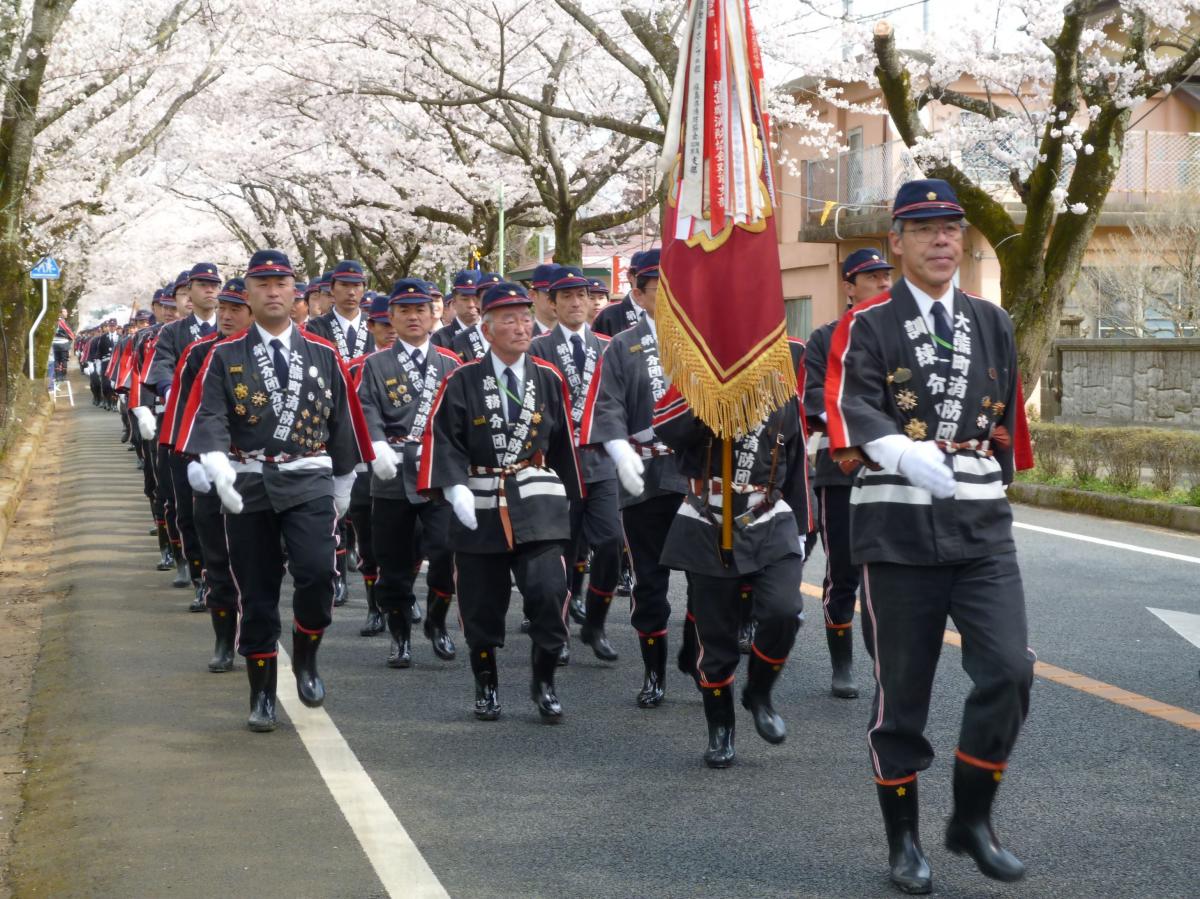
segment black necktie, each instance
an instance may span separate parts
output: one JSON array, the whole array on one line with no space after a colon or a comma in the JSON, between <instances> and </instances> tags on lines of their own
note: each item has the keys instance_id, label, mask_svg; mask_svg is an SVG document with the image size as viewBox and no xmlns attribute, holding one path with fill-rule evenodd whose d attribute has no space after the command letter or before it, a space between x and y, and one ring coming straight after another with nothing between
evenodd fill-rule
<instances>
[{"instance_id":1,"label":"black necktie","mask_svg":"<svg viewBox=\"0 0 1200 899\"><path fill-rule=\"evenodd\" d=\"M949 365L953 352L953 332L947 310L943 303L935 301L933 307L937 352L940 364L944 367Z\"/></svg>"},{"instance_id":2,"label":"black necktie","mask_svg":"<svg viewBox=\"0 0 1200 899\"><path fill-rule=\"evenodd\" d=\"M278 337L270 341L273 351L273 362L277 378L279 380L281 389L285 388L288 383L288 364L286 356L283 350L283 346L282 342Z\"/></svg>"},{"instance_id":3,"label":"black necktie","mask_svg":"<svg viewBox=\"0 0 1200 899\"><path fill-rule=\"evenodd\" d=\"M355 356L356 340L357 336L355 328L352 325L347 327L346 332L346 342L348 355L352 358Z\"/></svg>"},{"instance_id":4,"label":"black necktie","mask_svg":"<svg viewBox=\"0 0 1200 899\"><path fill-rule=\"evenodd\" d=\"M201 336L205 337L213 333L215 329L213 324L206 322L201 322L200 331Z\"/></svg>"},{"instance_id":5,"label":"black necktie","mask_svg":"<svg viewBox=\"0 0 1200 899\"><path fill-rule=\"evenodd\" d=\"M578 375L582 377L584 370L586 356L585 355L582 339L578 334L573 334L570 339L573 346L573 361Z\"/></svg>"},{"instance_id":6,"label":"black necktie","mask_svg":"<svg viewBox=\"0 0 1200 899\"><path fill-rule=\"evenodd\" d=\"M422 376L424 375L425 371L423 355L419 349L413 349L410 355L412 361Z\"/></svg>"},{"instance_id":7,"label":"black necktie","mask_svg":"<svg viewBox=\"0 0 1200 899\"><path fill-rule=\"evenodd\" d=\"M518 385L514 374L510 368L505 368L503 375L506 391L506 401L507 419L510 423L516 421L520 414L519 391Z\"/></svg>"}]
</instances>

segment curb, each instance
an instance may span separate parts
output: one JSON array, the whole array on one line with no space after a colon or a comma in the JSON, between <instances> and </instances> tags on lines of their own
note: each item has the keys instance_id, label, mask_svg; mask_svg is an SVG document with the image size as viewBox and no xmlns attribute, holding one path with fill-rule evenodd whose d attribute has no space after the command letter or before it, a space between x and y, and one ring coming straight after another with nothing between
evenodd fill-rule
<instances>
[{"instance_id":1,"label":"curb","mask_svg":"<svg viewBox=\"0 0 1200 899\"><path fill-rule=\"evenodd\" d=\"M25 436L17 446L13 448L5 460L4 469L0 474L0 555L2 555L8 532L20 504L23 493L55 406L47 400L31 416L19 424L25 428Z\"/></svg>"},{"instance_id":2,"label":"curb","mask_svg":"<svg viewBox=\"0 0 1200 899\"><path fill-rule=\"evenodd\" d=\"M1019 482L1013 482L1008 489L1008 495L1011 500L1029 505L1069 512L1074 512L1200 534L1200 507L1143 500L1077 489Z\"/></svg>"}]
</instances>

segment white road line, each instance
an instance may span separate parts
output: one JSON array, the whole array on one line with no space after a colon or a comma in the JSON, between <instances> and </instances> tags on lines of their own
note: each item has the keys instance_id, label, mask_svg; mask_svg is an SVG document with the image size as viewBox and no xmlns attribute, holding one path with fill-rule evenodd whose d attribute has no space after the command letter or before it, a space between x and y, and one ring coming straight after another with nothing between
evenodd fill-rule
<instances>
[{"instance_id":1,"label":"white road line","mask_svg":"<svg viewBox=\"0 0 1200 899\"><path fill-rule=\"evenodd\" d=\"M1196 647L1200 649L1200 615L1178 611L1147 607L1148 610Z\"/></svg>"},{"instance_id":2,"label":"white road line","mask_svg":"<svg viewBox=\"0 0 1200 899\"><path fill-rule=\"evenodd\" d=\"M407 832L324 709L310 709L300 702L294 691L294 677L288 656L281 648L278 660L279 700L349 825L362 846L382 884L390 896L405 899L449 899L449 895L416 847Z\"/></svg>"},{"instance_id":3,"label":"white road line","mask_svg":"<svg viewBox=\"0 0 1200 899\"><path fill-rule=\"evenodd\" d=\"M1018 522L1014 522L1014 527L1099 545L1122 549L1158 557L1200 565L1200 557L1149 548L1085 535Z\"/></svg>"}]
</instances>

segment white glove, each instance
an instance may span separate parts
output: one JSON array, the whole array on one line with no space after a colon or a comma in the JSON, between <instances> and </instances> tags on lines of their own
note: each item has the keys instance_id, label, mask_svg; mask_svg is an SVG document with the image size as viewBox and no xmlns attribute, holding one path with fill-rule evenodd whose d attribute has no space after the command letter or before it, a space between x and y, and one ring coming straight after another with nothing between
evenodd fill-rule
<instances>
[{"instance_id":1,"label":"white glove","mask_svg":"<svg viewBox=\"0 0 1200 899\"><path fill-rule=\"evenodd\" d=\"M236 475L226 454L218 451L201 454L199 460L208 478L216 489L226 512L233 514L238 514L242 511L243 505L242 497L234 487Z\"/></svg>"},{"instance_id":2,"label":"white glove","mask_svg":"<svg viewBox=\"0 0 1200 899\"><path fill-rule=\"evenodd\" d=\"M144 440L150 441L155 437L156 431L156 421L153 413L149 408L142 406L134 407L133 412L138 423L139 432Z\"/></svg>"},{"instance_id":3,"label":"white glove","mask_svg":"<svg viewBox=\"0 0 1200 899\"><path fill-rule=\"evenodd\" d=\"M623 487L633 497L640 496L644 490L644 481L642 477L645 469L643 461L626 440L610 440L603 443L605 450L616 466L618 476Z\"/></svg>"},{"instance_id":4,"label":"white glove","mask_svg":"<svg viewBox=\"0 0 1200 899\"><path fill-rule=\"evenodd\" d=\"M334 476L334 499L336 515L340 519L345 515L350 505L352 489L357 476L355 472L351 472L344 475Z\"/></svg>"},{"instance_id":5,"label":"white glove","mask_svg":"<svg viewBox=\"0 0 1200 899\"><path fill-rule=\"evenodd\" d=\"M910 481L914 486L930 491L935 497L943 499L953 497L956 487L956 482L952 471L945 463L945 453L932 441L916 442L900 456L897 467L899 473Z\"/></svg>"},{"instance_id":6,"label":"white glove","mask_svg":"<svg viewBox=\"0 0 1200 899\"><path fill-rule=\"evenodd\" d=\"M395 478L398 471L399 457L392 447L385 441L374 441L372 445L375 455L375 459L371 464L374 475L382 481L389 481Z\"/></svg>"},{"instance_id":7,"label":"white glove","mask_svg":"<svg viewBox=\"0 0 1200 899\"><path fill-rule=\"evenodd\" d=\"M450 503L457 518L468 530L476 530L478 526L475 509L474 495L466 485L454 485L444 489L443 493L446 499Z\"/></svg>"},{"instance_id":8,"label":"white glove","mask_svg":"<svg viewBox=\"0 0 1200 899\"><path fill-rule=\"evenodd\" d=\"M190 461L187 467L187 475L188 481L194 492L203 494L207 494L211 492L213 485L202 464L196 461Z\"/></svg>"}]
</instances>

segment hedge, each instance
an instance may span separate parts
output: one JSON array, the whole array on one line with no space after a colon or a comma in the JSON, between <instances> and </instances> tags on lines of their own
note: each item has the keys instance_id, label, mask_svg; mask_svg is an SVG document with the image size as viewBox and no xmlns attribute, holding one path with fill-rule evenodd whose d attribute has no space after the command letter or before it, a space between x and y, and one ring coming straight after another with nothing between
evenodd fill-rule
<instances>
[{"instance_id":1,"label":"hedge","mask_svg":"<svg viewBox=\"0 0 1200 899\"><path fill-rule=\"evenodd\" d=\"M1149 483L1157 491L1167 495L1177 490L1200 493L1200 433L1140 427L1096 427L1038 422L1030 422L1037 473L1048 478L1067 476L1081 486L1103 477L1116 488L1129 491L1142 484L1143 470L1149 470Z\"/></svg>"}]
</instances>

